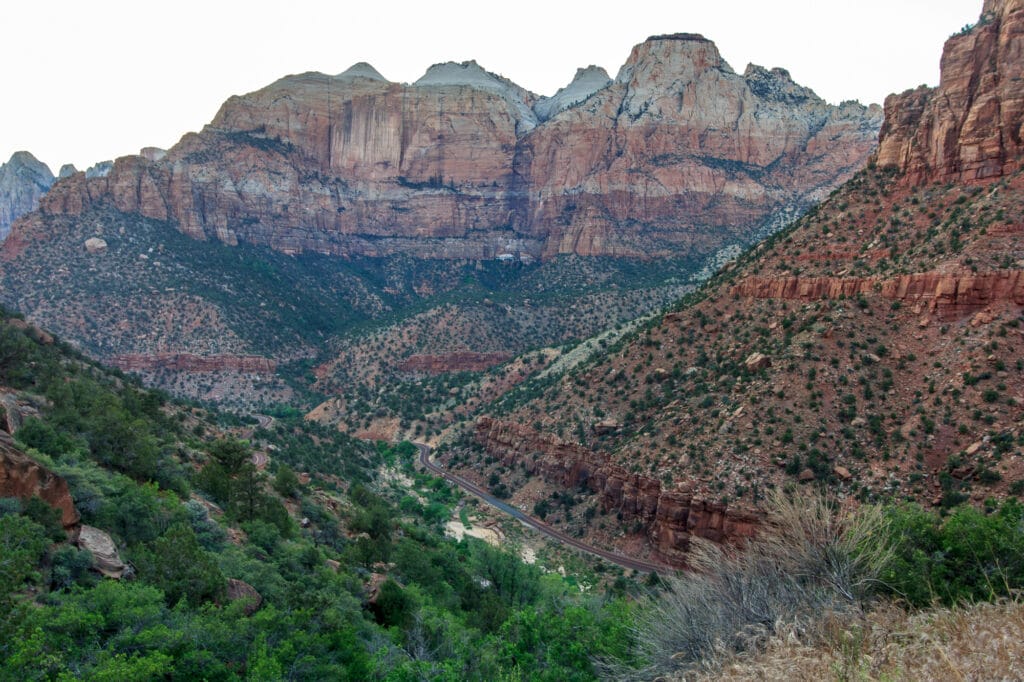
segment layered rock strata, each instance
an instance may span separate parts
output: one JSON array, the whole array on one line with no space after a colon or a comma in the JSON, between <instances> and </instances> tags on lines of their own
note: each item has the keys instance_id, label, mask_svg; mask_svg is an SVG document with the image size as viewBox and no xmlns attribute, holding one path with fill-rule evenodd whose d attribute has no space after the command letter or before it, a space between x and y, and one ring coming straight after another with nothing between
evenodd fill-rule
<instances>
[{"instance_id":1,"label":"layered rock strata","mask_svg":"<svg viewBox=\"0 0 1024 682\"><path fill-rule=\"evenodd\" d=\"M597 67L581 70L571 84L551 98L540 98L472 62L435 65L414 85L390 83L366 63L335 76L312 73L286 77L262 90L228 100L203 132L187 135L171 150L118 159L107 174L77 173L61 180L43 202L43 214L80 214L97 204L171 223L195 238L265 245L283 251L378 256L400 253L426 258L552 257L564 254L646 257L710 252L721 244L751 237L778 226L837 185L863 164L874 147L882 111L852 103L832 107L792 81L786 71L750 66L743 75L733 71L711 43L698 35L655 36L635 48L613 82Z\"/></svg>"},{"instance_id":2,"label":"layered rock strata","mask_svg":"<svg viewBox=\"0 0 1024 682\"><path fill-rule=\"evenodd\" d=\"M909 303L924 303L929 311L944 319L953 319L977 312L991 305L1003 302L1024 306L1024 270L1006 270L987 273L962 272L958 273L927 272L889 278L869 277L786 277L778 278L749 276L731 289L734 295L753 298L770 298L807 301L827 299L851 298L869 294Z\"/></svg>"},{"instance_id":3,"label":"layered rock strata","mask_svg":"<svg viewBox=\"0 0 1024 682\"><path fill-rule=\"evenodd\" d=\"M529 474L540 476L550 483L567 489L586 488L596 495L604 511L619 513L624 524L640 522L651 545L661 558L679 565L684 564L692 536L719 542L729 542L751 537L763 519L759 513L729 508L725 505L698 499L685 491L666 489L659 480L631 472L609 461L607 456L593 452L579 445L511 423L483 416L476 423L474 439L490 453L500 458L504 467L524 466Z\"/></svg>"}]
</instances>

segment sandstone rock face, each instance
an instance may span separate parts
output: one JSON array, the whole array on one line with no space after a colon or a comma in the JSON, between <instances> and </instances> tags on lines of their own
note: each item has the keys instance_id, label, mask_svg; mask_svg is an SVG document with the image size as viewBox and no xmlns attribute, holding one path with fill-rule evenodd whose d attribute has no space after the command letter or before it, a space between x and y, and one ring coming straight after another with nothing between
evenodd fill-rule
<instances>
[{"instance_id":1,"label":"sandstone rock face","mask_svg":"<svg viewBox=\"0 0 1024 682\"><path fill-rule=\"evenodd\" d=\"M800 300L807 301L825 299L851 298L861 294L877 293L886 298L905 302L926 304L929 311L936 313L941 319L954 319L979 312L995 303L1008 302L1020 306L1024 305L1024 270L1006 270L986 273L963 272L957 273L925 272L885 279L874 277L859 278L817 277L794 277L776 278L748 277L732 288L732 293L743 297Z\"/></svg>"},{"instance_id":2,"label":"sandstone rock face","mask_svg":"<svg viewBox=\"0 0 1024 682\"><path fill-rule=\"evenodd\" d=\"M543 240L545 257L565 253L630 256L666 255L690 247L709 249L778 227L799 210L857 170L870 143L860 141L880 124L881 111L851 104L831 108L809 91L793 83L786 71L750 66L743 75L733 72L712 43L697 35L657 36L636 47L612 84L545 123L523 141L518 173L530 179L529 215L521 219L535 237Z\"/></svg>"},{"instance_id":3,"label":"sandstone rock face","mask_svg":"<svg viewBox=\"0 0 1024 682\"><path fill-rule=\"evenodd\" d=\"M1007 175L1024 167L1024 89L1021 84L1024 73L1024 0L986 0L980 20L972 29L949 39L942 53L940 85L934 89L922 88L891 96L885 102L885 123L881 131L878 164L899 167L915 183L930 181L968 182Z\"/></svg>"},{"instance_id":4,"label":"sandstone rock face","mask_svg":"<svg viewBox=\"0 0 1024 682\"><path fill-rule=\"evenodd\" d=\"M42 466L15 448L12 439L5 433L0 433L0 497L14 497L25 500L37 496L48 504L61 512L61 523L67 529L78 523L80 516L75 507L66 480Z\"/></svg>"},{"instance_id":5,"label":"sandstone rock face","mask_svg":"<svg viewBox=\"0 0 1024 682\"><path fill-rule=\"evenodd\" d=\"M80 548L89 552L93 559L93 569L108 578L119 579L125 576L130 570L120 557L116 546L109 534L99 529L83 524L78 530L76 543Z\"/></svg>"},{"instance_id":6,"label":"sandstone rock face","mask_svg":"<svg viewBox=\"0 0 1024 682\"><path fill-rule=\"evenodd\" d=\"M466 351L460 351L443 355L425 354L415 354L402 361L398 367L399 371L412 373L437 375L450 372L467 371L483 371L511 359L511 353L485 353Z\"/></svg>"},{"instance_id":7,"label":"sandstone rock face","mask_svg":"<svg viewBox=\"0 0 1024 682\"><path fill-rule=\"evenodd\" d=\"M272 375L276 370L276 361L261 356L236 356L228 355L200 356L184 353L157 353L152 355L134 354L117 355L109 360L110 365L124 371L132 372L165 370L200 373L235 372L241 373Z\"/></svg>"},{"instance_id":8,"label":"sandstone rock face","mask_svg":"<svg viewBox=\"0 0 1024 682\"><path fill-rule=\"evenodd\" d=\"M14 221L23 215L35 210L38 206L39 200L49 189L55 179L47 165L39 161L30 152L15 152L7 163L0 165L0 242L6 237Z\"/></svg>"},{"instance_id":9,"label":"sandstone rock face","mask_svg":"<svg viewBox=\"0 0 1024 682\"><path fill-rule=\"evenodd\" d=\"M621 513L623 524L638 521L643 525L649 542L660 557L677 565L684 565L691 537L699 537L719 542L736 541L752 536L763 519L758 513L732 509L720 504L698 499L685 492L665 489L657 479L630 472L620 466L608 462L606 456L547 434L540 434L523 426L483 416L476 423L475 440L509 467L524 464L528 472L565 488L586 487L597 495L604 510Z\"/></svg>"},{"instance_id":10,"label":"sandstone rock face","mask_svg":"<svg viewBox=\"0 0 1024 682\"><path fill-rule=\"evenodd\" d=\"M399 253L426 258L486 259L508 254L538 258L566 254L648 257L710 251L725 243L751 237L777 227L860 168L874 148L882 111L849 103L834 108L791 81L787 72L751 66L743 75L733 72L710 42L696 35L657 36L636 47L614 83L597 67L581 70L571 84L552 97L542 99L472 62L435 65L414 85L390 83L366 63L335 76L312 73L286 77L262 90L228 100L203 132L187 135L163 156L154 152L116 160L108 174L77 174L60 181L43 204L44 213L76 215L99 204L169 222L194 238L265 245L285 252L380 256Z\"/></svg>"}]
</instances>

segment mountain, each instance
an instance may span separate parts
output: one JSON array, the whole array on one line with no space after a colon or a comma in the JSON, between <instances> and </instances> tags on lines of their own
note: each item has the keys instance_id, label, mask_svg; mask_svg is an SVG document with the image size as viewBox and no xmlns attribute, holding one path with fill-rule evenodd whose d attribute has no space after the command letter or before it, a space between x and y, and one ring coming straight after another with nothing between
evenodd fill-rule
<instances>
[{"instance_id":1,"label":"mountain","mask_svg":"<svg viewBox=\"0 0 1024 682\"><path fill-rule=\"evenodd\" d=\"M943 508L968 499L976 503L1024 493L1024 325L1024 191L1021 90L1015 85L1024 66L1024 1L986 1L980 22L946 42L940 86L889 97L878 153L868 166L807 215L723 269L702 289L622 342L611 345L558 375L526 383L497 401L474 425L473 448L452 450L451 462L465 474L502 483L524 509L585 490L592 503L569 508L559 520L580 534L682 560L693 535L718 540L749 535L769 490L820 484L843 498L866 500L910 499ZM589 505L602 513L583 514Z\"/></svg>"},{"instance_id":2,"label":"mountain","mask_svg":"<svg viewBox=\"0 0 1024 682\"><path fill-rule=\"evenodd\" d=\"M193 237L263 245L282 251L377 256L401 254L424 258L493 258L505 252L546 259L564 253L642 257L675 255L688 250L703 253L785 222L855 171L874 148L881 110L849 103L834 108L791 81L786 71L750 66L743 75L733 72L712 43L697 35L656 36L636 47L613 83L599 70L584 70L555 97L542 99L473 62L437 64L411 86L388 82L369 65L359 65L335 77L316 73L289 76L257 92L230 98L203 132L187 135L162 158L120 158L106 178L70 178L60 184L26 234L53 215L79 215L100 205L170 223Z\"/></svg>"},{"instance_id":3,"label":"mountain","mask_svg":"<svg viewBox=\"0 0 1024 682\"><path fill-rule=\"evenodd\" d=\"M47 165L39 161L30 152L22 151L14 153L8 162L0 165L0 241L5 239L14 221L37 208L40 199L54 182L55 178Z\"/></svg>"},{"instance_id":4,"label":"mountain","mask_svg":"<svg viewBox=\"0 0 1024 682\"><path fill-rule=\"evenodd\" d=\"M708 259L777 228L854 172L874 149L881 108L849 103L834 108L791 81L785 71L750 66L743 75L732 72L712 43L696 35L657 36L636 47L614 81L597 68L584 69L552 99L539 97L472 62L436 64L414 84L392 84L366 63L334 76L312 73L288 76L255 93L228 99L211 123L166 151L153 149L59 179L36 212L22 219L0 252L0 298L100 358L183 395L247 403L291 399L295 382L329 392L377 394L380 381L421 376L417 368L479 369L479 357L466 365L466 353L481 353L489 364L533 348L567 343L660 308L681 294ZM422 320L452 317L449 336L421 335ZM365 341L370 331L394 340L384 354ZM372 368L352 367L351 357L367 358Z\"/></svg>"}]
</instances>

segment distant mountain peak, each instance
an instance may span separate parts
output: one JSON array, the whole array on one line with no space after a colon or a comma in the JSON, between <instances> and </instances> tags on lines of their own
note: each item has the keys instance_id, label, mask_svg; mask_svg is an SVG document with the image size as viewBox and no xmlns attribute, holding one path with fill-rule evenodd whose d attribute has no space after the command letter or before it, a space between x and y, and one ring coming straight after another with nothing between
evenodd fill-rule
<instances>
[{"instance_id":1,"label":"distant mountain peak","mask_svg":"<svg viewBox=\"0 0 1024 682\"><path fill-rule=\"evenodd\" d=\"M579 68L571 82L552 96L547 98L543 98L534 106L534 110L541 121L547 120L562 111L584 101L596 92L610 85L612 81L605 68L593 65L583 68Z\"/></svg>"},{"instance_id":2,"label":"distant mountain peak","mask_svg":"<svg viewBox=\"0 0 1024 682\"><path fill-rule=\"evenodd\" d=\"M362 78L384 82L388 82L386 78L376 70L373 66L366 62L358 62L336 76L340 79L355 78Z\"/></svg>"}]
</instances>

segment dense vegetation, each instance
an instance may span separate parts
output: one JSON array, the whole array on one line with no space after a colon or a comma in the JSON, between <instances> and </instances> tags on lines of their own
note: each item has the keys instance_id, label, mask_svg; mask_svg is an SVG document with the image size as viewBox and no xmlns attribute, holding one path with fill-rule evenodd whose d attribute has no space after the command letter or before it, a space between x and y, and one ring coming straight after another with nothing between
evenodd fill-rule
<instances>
[{"instance_id":1,"label":"dense vegetation","mask_svg":"<svg viewBox=\"0 0 1024 682\"><path fill-rule=\"evenodd\" d=\"M458 543L444 537L441 525L450 518L457 494L441 481L412 472L413 448L363 445L282 409L271 426L252 430L252 441L239 440L245 421L176 404L89 363L61 346L38 343L31 332L0 323L0 384L45 407L17 432L17 441L35 459L66 478L83 522L108 531L136 572L133 580L101 580L90 570L91 556L66 542L54 511L38 500L0 500L0 678L5 679L336 679L593 679L593 655L624 656L629 651L627 605L620 597L584 594L557 575L547 575L506 552L472 539ZM227 599L227 578L245 581L262 595L263 607L248 615L248 602ZM415 476L415 487L394 493L376 474L384 466ZM250 456L256 448L273 453L273 476L256 468ZM296 470L313 476L307 484Z\"/></svg>"},{"instance_id":2,"label":"dense vegetation","mask_svg":"<svg viewBox=\"0 0 1024 682\"><path fill-rule=\"evenodd\" d=\"M67 543L56 512L39 500L0 499L0 679L151 679L591 679L601 673L619 676L697 667L724 641L741 652L764 640L737 634L769 631L780 618L814 618L819 612L855 613L887 594L912 607L1000 598L1024 587L1022 505L1012 501L981 510L958 506L941 515L912 506L878 509L856 524L822 504L814 514L787 514L803 523L798 544L770 535L739 558L703 548L715 568L702 577L670 582L640 600L624 597L623 582L582 595L573 581L549 574L479 540L455 542L445 537L441 526L452 517L457 494L442 481L413 470L414 448L360 443L282 407L269 425L176 403L90 363L59 343L48 345L38 332L0 323L0 386L40 409L15 434L22 449L67 480L83 522L109 532L136 575L120 582L97 577L88 553ZM263 599L261 609L228 596L228 578L252 585ZM253 451L272 454L267 471L253 465ZM381 471L399 472L413 483L390 483ZM810 519L830 531L819 535Z\"/></svg>"}]
</instances>

